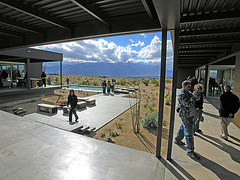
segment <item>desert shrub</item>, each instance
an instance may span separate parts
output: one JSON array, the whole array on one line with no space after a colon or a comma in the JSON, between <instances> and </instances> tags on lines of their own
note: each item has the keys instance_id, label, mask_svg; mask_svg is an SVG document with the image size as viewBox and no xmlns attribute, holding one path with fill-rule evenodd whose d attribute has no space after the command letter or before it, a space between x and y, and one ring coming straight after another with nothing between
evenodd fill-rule
<instances>
[{"instance_id":1,"label":"desert shrub","mask_svg":"<svg viewBox=\"0 0 240 180\"><path fill-rule=\"evenodd\" d=\"M153 101L151 104L152 107L155 107L156 105L155 101L154 103Z\"/></svg>"},{"instance_id":2,"label":"desert shrub","mask_svg":"<svg viewBox=\"0 0 240 180\"><path fill-rule=\"evenodd\" d=\"M123 86L127 85L127 81L123 79L121 79L121 80L116 82L117 85L122 85Z\"/></svg>"},{"instance_id":3,"label":"desert shrub","mask_svg":"<svg viewBox=\"0 0 240 180\"><path fill-rule=\"evenodd\" d=\"M90 85L90 81L88 80L84 81L83 80L81 84L84 85Z\"/></svg>"},{"instance_id":4,"label":"desert shrub","mask_svg":"<svg viewBox=\"0 0 240 180\"><path fill-rule=\"evenodd\" d=\"M105 137L105 133L101 133L101 136L102 138Z\"/></svg>"},{"instance_id":5,"label":"desert shrub","mask_svg":"<svg viewBox=\"0 0 240 180\"><path fill-rule=\"evenodd\" d=\"M144 80L146 79L142 80L143 84L145 84L147 87L148 85L150 81L151 80Z\"/></svg>"},{"instance_id":6,"label":"desert shrub","mask_svg":"<svg viewBox=\"0 0 240 180\"><path fill-rule=\"evenodd\" d=\"M153 107L152 106L148 106L151 114L153 112L155 111Z\"/></svg>"},{"instance_id":7,"label":"desert shrub","mask_svg":"<svg viewBox=\"0 0 240 180\"><path fill-rule=\"evenodd\" d=\"M99 84L98 83L94 81L92 84L94 86L99 86Z\"/></svg>"},{"instance_id":8,"label":"desert shrub","mask_svg":"<svg viewBox=\"0 0 240 180\"><path fill-rule=\"evenodd\" d=\"M131 80L131 83L134 85L138 84L137 83L137 81L138 80L135 79Z\"/></svg>"},{"instance_id":9,"label":"desert shrub","mask_svg":"<svg viewBox=\"0 0 240 180\"><path fill-rule=\"evenodd\" d=\"M150 82L156 86L159 86L160 85L160 81L156 79L154 79Z\"/></svg>"},{"instance_id":10,"label":"desert shrub","mask_svg":"<svg viewBox=\"0 0 240 180\"><path fill-rule=\"evenodd\" d=\"M171 83L172 81L172 79L167 79L166 78L165 83Z\"/></svg>"},{"instance_id":11,"label":"desert shrub","mask_svg":"<svg viewBox=\"0 0 240 180\"><path fill-rule=\"evenodd\" d=\"M157 128L158 120L158 111L154 111L154 112L147 114L146 113L144 119L141 120L141 123L143 127L148 128Z\"/></svg>"},{"instance_id":12,"label":"desert shrub","mask_svg":"<svg viewBox=\"0 0 240 180\"><path fill-rule=\"evenodd\" d=\"M117 136L116 132L110 132L109 135L111 137L116 137Z\"/></svg>"},{"instance_id":13,"label":"desert shrub","mask_svg":"<svg viewBox=\"0 0 240 180\"><path fill-rule=\"evenodd\" d=\"M148 107L148 104L145 104L144 106L145 108Z\"/></svg>"},{"instance_id":14,"label":"desert shrub","mask_svg":"<svg viewBox=\"0 0 240 180\"><path fill-rule=\"evenodd\" d=\"M165 100L165 104L168 105L172 104L171 103L171 95L169 95Z\"/></svg>"},{"instance_id":15,"label":"desert shrub","mask_svg":"<svg viewBox=\"0 0 240 180\"><path fill-rule=\"evenodd\" d=\"M142 91L145 92L145 90Z\"/></svg>"}]
</instances>

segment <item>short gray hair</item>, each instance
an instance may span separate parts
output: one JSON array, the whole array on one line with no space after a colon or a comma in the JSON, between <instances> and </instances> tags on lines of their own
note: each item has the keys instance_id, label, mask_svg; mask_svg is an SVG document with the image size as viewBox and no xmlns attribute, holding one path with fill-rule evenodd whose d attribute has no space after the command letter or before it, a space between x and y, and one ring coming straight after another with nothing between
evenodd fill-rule
<instances>
[{"instance_id":1,"label":"short gray hair","mask_svg":"<svg viewBox=\"0 0 240 180\"><path fill-rule=\"evenodd\" d=\"M231 90L231 86L230 85L226 85L224 86L228 92L229 91Z\"/></svg>"}]
</instances>

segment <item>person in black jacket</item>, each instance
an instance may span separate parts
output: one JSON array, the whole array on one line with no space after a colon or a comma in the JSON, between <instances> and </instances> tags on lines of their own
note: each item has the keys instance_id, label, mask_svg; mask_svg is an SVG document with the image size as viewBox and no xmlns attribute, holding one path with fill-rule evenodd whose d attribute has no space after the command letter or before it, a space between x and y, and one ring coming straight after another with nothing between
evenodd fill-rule
<instances>
[{"instance_id":1,"label":"person in black jacket","mask_svg":"<svg viewBox=\"0 0 240 180\"><path fill-rule=\"evenodd\" d=\"M231 92L231 88L229 85L225 85L224 88L224 92L220 97L220 103L221 101L219 113L220 117L221 127L222 135L220 135L220 137L227 140L229 135L228 132L227 127L230 123L234 117L234 115L239 109L239 99L236 95Z\"/></svg>"},{"instance_id":2,"label":"person in black jacket","mask_svg":"<svg viewBox=\"0 0 240 180\"><path fill-rule=\"evenodd\" d=\"M43 71L41 75L42 81L45 88L46 86L46 77L47 77L44 71Z\"/></svg>"},{"instance_id":3,"label":"person in black jacket","mask_svg":"<svg viewBox=\"0 0 240 180\"><path fill-rule=\"evenodd\" d=\"M202 114L203 110L202 112L203 106L203 85L201 84L197 84L196 86L195 84L194 91L195 93L196 91L197 97L195 101L195 106L197 114L195 118L194 125L194 135L195 133L196 132L202 133L200 132L202 132L199 128L200 121L202 121Z\"/></svg>"},{"instance_id":4,"label":"person in black jacket","mask_svg":"<svg viewBox=\"0 0 240 180\"><path fill-rule=\"evenodd\" d=\"M74 90L70 90L70 93L68 97L68 101L67 106L69 106L69 103L71 105L69 115L69 122L72 122L72 115L73 113L76 119L75 122L78 122L78 116L75 109L76 109L78 100L77 101L77 96L75 95Z\"/></svg>"}]
</instances>

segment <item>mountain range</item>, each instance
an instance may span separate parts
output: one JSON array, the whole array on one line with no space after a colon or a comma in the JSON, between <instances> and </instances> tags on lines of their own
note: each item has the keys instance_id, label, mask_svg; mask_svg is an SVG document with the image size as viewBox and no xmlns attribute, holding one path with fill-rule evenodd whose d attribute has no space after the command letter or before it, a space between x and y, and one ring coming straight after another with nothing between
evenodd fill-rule
<instances>
[{"instance_id":1,"label":"mountain range","mask_svg":"<svg viewBox=\"0 0 240 180\"><path fill-rule=\"evenodd\" d=\"M73 63L67 63L63 64L63 74L76 74L94 76L100 76L121 77L159 77L160 67L155 65L151 65L131 63L127 62L129 63L77 63L79 64ZM47 64L46 69L47 73L54 73L59 72L59 66L48 66ZM166 76L168 77L172 77L172 70L166 70Z\"/></svg>"}]
</instances>

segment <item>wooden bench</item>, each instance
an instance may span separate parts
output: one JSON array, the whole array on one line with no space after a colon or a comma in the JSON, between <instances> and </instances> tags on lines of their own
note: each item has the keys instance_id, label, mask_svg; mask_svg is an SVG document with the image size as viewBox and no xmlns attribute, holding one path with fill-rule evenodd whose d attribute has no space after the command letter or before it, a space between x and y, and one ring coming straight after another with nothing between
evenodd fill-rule
<instances>
[{"instance_id":1,"label":"wooden bench","mask_svg":"<svg viewBox=\"0 0 240 180\"><path fill-rule=\"evenodd\" d=\"M37 111L41 111L46 112L52 114L57 113L58 110L56 105L42 104L38 104L37 107Z\"/></svg>"},{"instance_id":2,"label":"wooden bench","mask_svg":"<svg viewBox=\"0 0 240 180\"><path fill-rule=\"evenodd\" d=\"M85 109L87 105L87 103L83 101L81 101L77 103L77 109Z\"/></svg>"},{"instance_id":3,"label":"wooden bench","mask_svg":"<svg viewBox=\"0 0 240 180\"><path fill-rule=\"evenodd\" d=\"M96 105L96 100L94 99L88 99L90 100L86 100L87 107L88 106L92 106Z\"/></svg>"}]
</instances>

